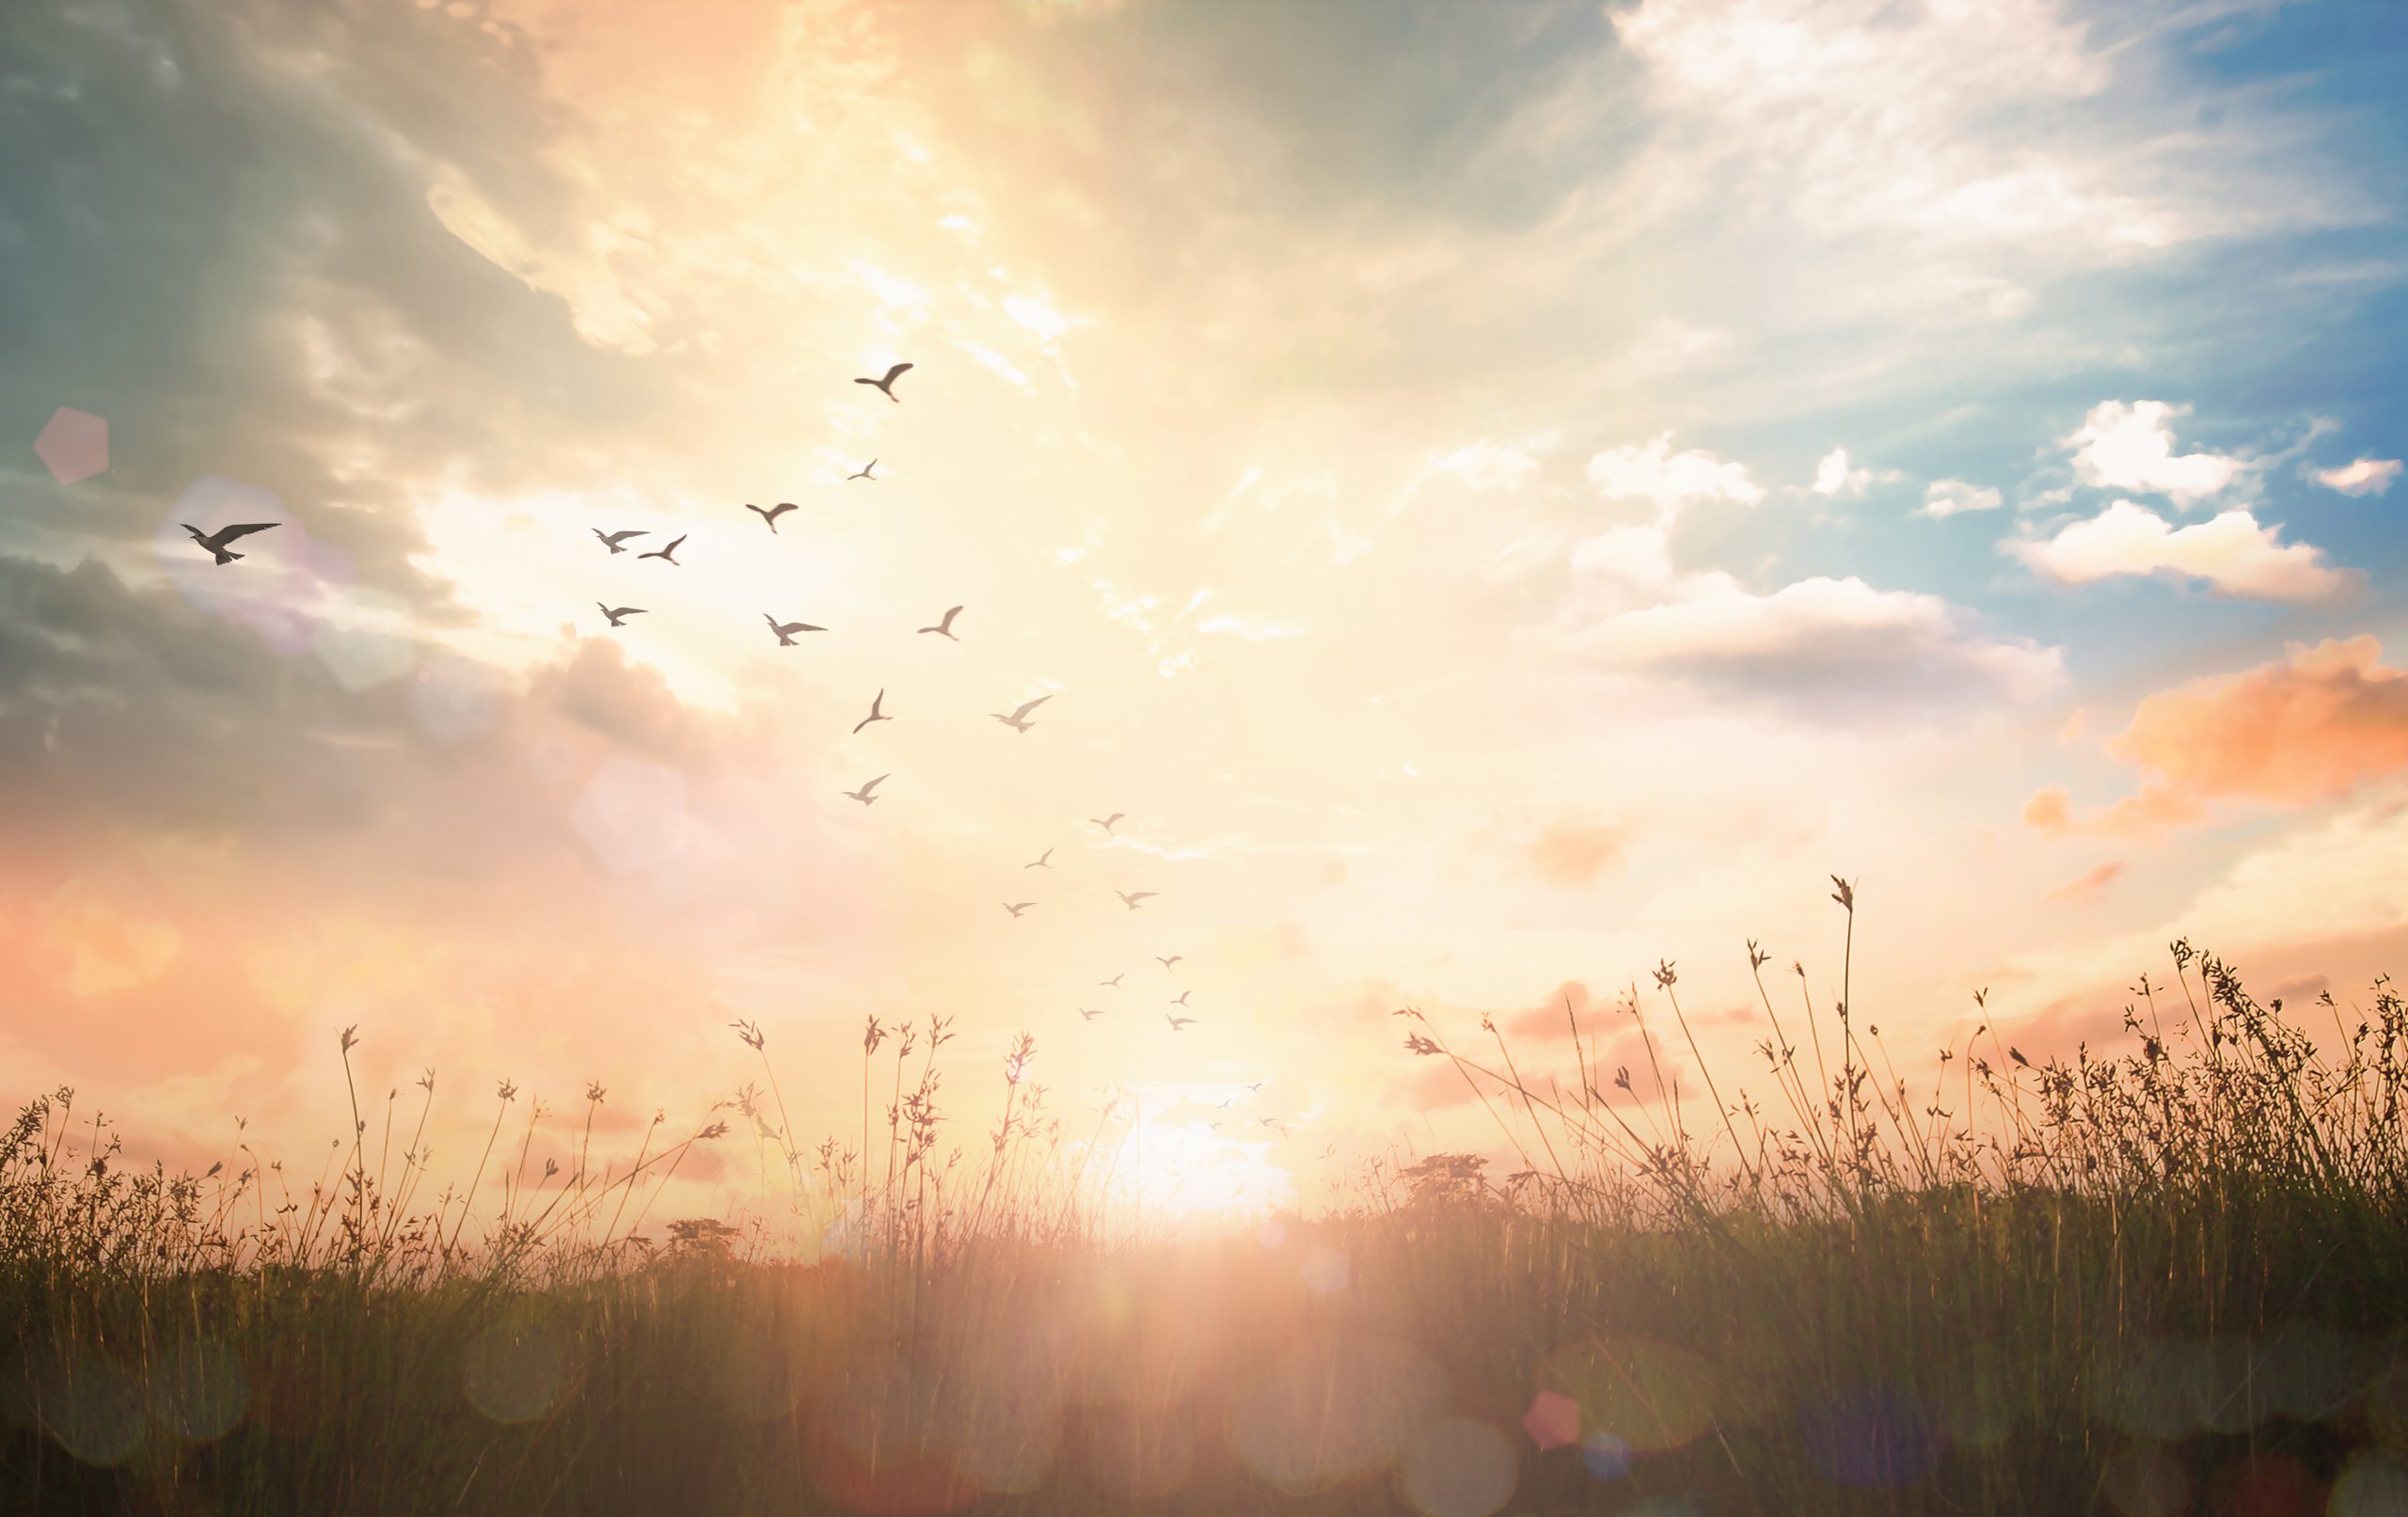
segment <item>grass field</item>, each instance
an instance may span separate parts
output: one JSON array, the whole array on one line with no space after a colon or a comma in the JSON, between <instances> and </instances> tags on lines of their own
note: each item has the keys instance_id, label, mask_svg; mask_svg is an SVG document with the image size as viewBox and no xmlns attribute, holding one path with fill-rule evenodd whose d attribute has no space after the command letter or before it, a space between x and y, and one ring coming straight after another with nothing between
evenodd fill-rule
<instances>
[{"instance_id":1,"label":"grass field","mask_svg":"<svg viewBox=\"0 0 2408 1517\"><path fill-rule=\"evenodd\" d=\"M475 1180L426 1198L418 1149L361 1123L311 1187L255 1160L198 1178L131 1168L65 1091L28 1103L0 1149L0 1509L52 1513L1078 1512L1757 1513L1932 1511L2282 1514L2408 1513L2407 1009L2380 984L2364 1004L2260 1005L2223 963L2175 943L2170 980L2134 986L2131 1054L2030 1065L1987 1029L1908 1082L1846 1004L1817 1007L1753 950L1766 1035L1750 1096L1639 1103L1648 1072L1582 1067L1577 1089L1524 1082L1501 1037L1460 1047L1407 1007L1401 1057L1453 1060L1496 1117L1511 1172L1461 1153L1375 1165L1333 1212L1170 1239L1115 1223L1090 1148L1023 1092L1028 1046L1008 1065L1006 1118L972 1160L940 1161L939 1022L863 1032L863 1131L810 1147L791 1141L760 1032L740 1026L769 1077L691 1136L654 1128L640 1156L544 1183L512 1167L526 1112L506 1088ZM801 1228L834 1244L804 1261L763 1232L647 1216L652 1193L695 1144L753 1139L784 1153ZM1669 965L1635 1016L1679 1047L1679 977Z\"/></svg>"}]
</instances>

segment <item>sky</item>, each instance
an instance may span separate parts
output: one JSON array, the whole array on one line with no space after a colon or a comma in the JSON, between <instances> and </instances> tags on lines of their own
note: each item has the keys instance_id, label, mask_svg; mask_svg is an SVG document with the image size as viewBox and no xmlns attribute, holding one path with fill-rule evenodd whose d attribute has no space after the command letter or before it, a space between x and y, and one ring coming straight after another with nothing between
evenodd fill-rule
<instances>
[{"instance_id":1,"label":"sky","mask_svg":"<svg viewBox=\"0 0 2408 1517\"><path fill-rule=\"evenodd\" d=\"M979 1147L1017 1033L1067 1129L1131 1098L1172 1208L1309 1202L1375 1154L1504 1148L1464 1081L1401 1048L1403 1005L1468 1044L1492 1019L1527 1071L1571 1077L1567 1003L1605 1068L1651 1051L1617 1002L1636 988L1682 1089L1762 1068L1746 944L1762 942L1780 995L1837 996L1846 926L1830 878L1853 882L1852 1001L1908 1068L1988 1019L2036 1057L2115 1045L2131 985L2184 935L2297 1003L2408 965L2407 317L2408 17L2384 0L1624 0L1579 3L686 0L37 0L0 22L0 1061L11 1100L69 1082L150 1154L205 1163L244 1130L309 1154L348 1123L338 1033L371 1101L436 1070L437 1167L472 1150L505 1078L573 1119L601 1083L597 1133L632 1145L657 1108L688 1122L763 1068L729 1024L757 1022L801 1140L859 1132L862 1027L949 1016L947 1141ZM695 1161L696 1205L740 1210L758 1177L734 1148ZM221 566L183 530L261 522ZM1665 960L1699 1047L1665 1032ZM852 379L910 361L890 400ZM763 619L824 625L781 647ZM1024 733L990 719L1043 696Z\"/></svg>"}]
</instances>

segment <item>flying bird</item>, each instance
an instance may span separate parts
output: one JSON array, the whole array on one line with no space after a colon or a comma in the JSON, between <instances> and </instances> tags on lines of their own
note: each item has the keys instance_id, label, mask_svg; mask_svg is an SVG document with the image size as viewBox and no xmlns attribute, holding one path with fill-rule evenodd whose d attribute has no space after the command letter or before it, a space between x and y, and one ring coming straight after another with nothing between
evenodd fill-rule
<instances>
[{"instance_id":1,"label":"flying bird","mask_svg":"<svg viewBox=\"0 0 2408 1517\"><path fill-rule=\"evenodd\" d=\"M882 714L883 688L874 700L870 714L855 726L852 732L856 735L864 727L874 722L895 719Z\"/></svg>"},{"instance_id":2,"label":"flying bird","mask_svg":"<svg viewBox=\"0 0 2408 1517\"><path fill-rule=\"evenodd\" d=\"M1004 908L1013 918L1018 919L1027 909L1037 903L1031 902L1016 903L1005 903Z\"/></svg>"},{"instance_id":3,"label":"flying bird","mask_svg":"<svg viewBox=\"0 0 2408 1517\"><path fill-rule=\"evenodd\" d=\"M772 532L777 532L777 518L784 514L798 509L793 502L780 502L769 509L747 502L744 509L759 514Z\"/></svg>"},{"instance_id":4,"label":"flying bird","mask_svg":"<svg viewBox=\"0 0 2408 1517\"><path fill-rule=\"evenodd\" d=\"M1034 724L1027 719L1028 713L1054 697L1050 694L1023 703L1008 715L994 714L994 719L1023 734Z\"/></svg>"},{"instance_id":5,"label":"flying bird","mask_svg":"<svg viewBox=\"0 0 2408 1517\"><path fill-rule=\"evenodd\" d=\"M1171 1004L1183 1006L1187 1004L1189 998L1192 994L1192 990L1182 991L1179 997L1173 998Z\"/></svg>"},{"instance_id":6,"label":"flying bird","mask_svg":"<svg viewBox=\"0 0 2408 1517\"><path fill-rule=\"evenodd\" d=\"M847 483L853 480L867 479L876 483L876 476L872 473L879 459L874 458L860 470L847 477ZM871 381L864 380L858 382L866 383L876 383Z\"/></svg>"},{"instance_id":7,"label":"flying bird","mask_svg":"<svg viewBox=\"0 0 2408 1517\"><path fill-rule=\"evenodd\" d=\"M1246 1088L1249 1090L1250 1094L1259 1092L1264 1082L1255 1082L1247 1084Z\"/></svg>"},{"instance_id":8,"label":"flying bird","mask_svg":"<svg viewBox=\"0 0 2408 1517\"><path fill-rule=\"evenodd\" d=\"M645 529L626 529L606 534L597 529L593 529L594 535L605 545L613 555L626 551L623 544L633 537L647 534Z\"/></svg>"},{"instance_id":9,"label":"flying bird","mask_svg":"<svg viewBox=\"0 0 2408 1517\"><path fill-rule=\"evenodd\" d=\"M660 549L638 555L640 559L661 559L674 566L679 566L673 555L686 539L685 533Z\"/></svg>"},{"instance_id":10,"label":"flying bird","mask_svg":"<svg viewBox=\"0 0 2408 1517\"><path fill-rule=\"evenodd\" d=\"M780 646L791 646L794 641L793 634L802 632L824 631L826 627L800 622L780 624L768 613L764 613L765 620L777 637Z\"/></svg>"},{"instance_id":11,"label":"flying bird","mask_svg":"<svg viewBox=\"0 0 2408 1517\"><path fill-rule=\"evenodd\" d=\"M189 524L183 524L183 529L202 547L213 555L214 562L221 566L240 559L246 555L230 551L228 545L243 536L275 528L279 523L268 522L227 526L211 534L205 534Z\"/></svg>"},{"instance_id":12,"label":"flying bird","mask_svg":"<svg viewBox=\"0 0 2408 1517\"><path fill-rule=\"evenodd\" d=\"M953 622L965 607L957 605L946 611L937 624L917 629L921 634L932 633L942 635L953 640L959 640L951 630Z\"/></svg>"},{"instance_id":13,"label":"flying bird","mask_svg":"<svg viewBox=\"0 0 2408 1517\"><path fill-rule=\"evenodd\" d=\"M1165 1019L1174 1032L1178 1032L1194 1023L1197 1019L1191 1018L1183 1018L1165 1013Z\"/></svg>"},{"instance_id":14,"label":"flying bird","mask_svg":"<svg viewBox=\"0 0 2408 1517\"><path fill-rule=\"evenodd\" d=\"M610 626L615 628L623 625L623 617L632 614L643 614L646 608L627 607L611 608L597 600L597 608L601 608Z\"/></svg>"},{"instance_id":15,"label":"flying bird","mask_svg":"<svg viewBox=\"0 0 2408 1517\"><path fill-rule=\"evenodd\" d=\"M1090 1020L1102 1014L1101 1009L1078 1008L1080 1014L1084 1019Z\"/></svg>"},{"instance_id":16,"label":"flying bird","mask_svg":"<svg viewBox=\"0 0 2408 1517\"><path fill-rule=\"evenodd\" d=\"M1167 957L1157 956L1158 961L1163 964L1166 971L1182 959L1183 956L1174 955Z\"/></svg>"},{"instance_id":17,"label":"flying bird","mask_svg":"<svg viewBox=\"0 0 2408 1517\"><path fill-rule=\"evenodd\" d=\"M1125 906L1133 910L1137 909L1142 901L1160 893L1155 892L1146 891L1132 893L1116 891L1117 894Z\"/></svg>"},{"instance_id":18,"label":"flying bird","mask_svg":"<svg viewBox=\"0 0 2408 1517\"><path fill-rule=\"evenodd\" d=\"M1125 976L1125 971L1103 982L1100 982L1101 986L1117 988L1121 981Z\"/></svg>"},{"instance_id":19,"label":"flying bird","mask_svg":"<svg viewBox=\"0 0 2408 1517\"><path fill-rule=\"evenodd\" d=\"M1125 816L1124 813L1116 812L1106 818L1090 818L1091 822L1101 827L1110 835L1114 835L1114 825Z\"/></svg>"},{"instance_id":20,"label":"flying bird","mask_svg":"<svg viewBox=\"0 0 2408 1517\"><path fill-rule=\"evenodd\" d=\"M892 403L897 401L891 387L895 381L914 366L909 362L899 362L893 365L881 378L856 377L855 383L873 387L885 394Z\"/></svg>"},{"instance_id":21,"label":"flying bird","mask_svg":"<svg viewBox=\"0 0 2408 1517\"><path fill-rule=\"evenodd\" d=\"M1050 868L1050 855L1055 849L1049 847L1037 861L1024 864L1022 868L1027 869L1042 867Z\"/></svg>"},{"instance_id":22,"label":"flying bird","mask_svg":"<svg viewBox=\"0 0 2408 1517\"><path fill-rule=\"evenodd\" d=\"M881 775L863 783L858 790L844 792L849 798L854 798L866 806L873 803L877 798L873 793L878 785L890 775Z\"/></svg>"}]
</instances>

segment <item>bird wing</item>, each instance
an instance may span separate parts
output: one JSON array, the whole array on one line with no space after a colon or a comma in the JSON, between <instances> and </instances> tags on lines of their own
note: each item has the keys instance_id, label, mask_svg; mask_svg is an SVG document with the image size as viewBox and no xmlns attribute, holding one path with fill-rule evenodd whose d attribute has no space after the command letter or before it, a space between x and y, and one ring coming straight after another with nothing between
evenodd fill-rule
<instances>
[{"instance_id":1,"label":"bird wing","mask_svg":"<svg viewBox=\"0 0 2408 1517\"><path fill-rule=\"evenodd\" d=\"M882 384L891 385L898 376L914 367L911 362L898 362L891 367L884 376Z\"/></svg>"},{"instance_id":2,"label":"bird wing","mask_svg":"<svg viewBox=\"0 0 2408 1517\"><path fill-rule=\"evenodd\" d=\"M200 529L189 524L182 524L186 531L198 542L205 543L207 539Z\"/></svg>"},{"instance_id":3,"label":"bird wing","mask_svg":"<svg viewBox=\"0 0 2408 1517\"><path fill-rule=\"evenodd\" d=\"M1015 720L1023 719L1034 709L1053 698L1051 694L1025 703L1017 708L1012 715Z\"/></svg>"},{"instance_id":4,"label":"bird wing","mask_svg":"<svg viewBox=\"0 0 2408 1517\"><path fill-rule=\"evenodd\" d=\"M773 517L788 511L799 509L794 502L778 502L768 514Z\"/></svg>"},{"instance_id":5,"label":"bird wing","mask_svg":"<svg viewBox=\"0 0 2408 1517\"><path fill-rule=\"evenodd\" d=\"M1146 891L1141 892L1123 893L1123 899L1133 903L1144 899L1150 898L1160 893Z\"/></svg>"},{"instance_id":6,"label":"bird wing","mask_svg":"<svg viewBox=\"0 0 2408 1517\"><path fill-rule=\"evenodd\" d=\"M674 540L662 551L666 553L673 553L687 539L687 534L682 534Z\"/></svg>"},{"instance_id":7,"label":"bird wing","mask_svg":"<svg viewBox=\"0 0 2408 1517\"><path fill-rule=\"evenodd\" d=\"M941 628L949 629L953 621L965 607L958 605L945 611L939 624Z\"/></svg>"},{"instance_id":8,"label":"bird wing","mask_svg":"<svg viewBox=\"0 0 2408 1517\"><path fill-rule=\"evenodd\" d=\"M280 524L273 522L262 522L233 525L222 528L214 536L218 545L223 545L246 535L275 528Z\"/></svg>"},{"instance_id":9,"label":"bird wing","mask_svg":"<svg viewBox=\"0 0 2408 1517\"><path fill-rule=\"evenodd\" d=\"M862 788L863 793L867 793L873 790L890 775L882 775L864 783Z\"/></svg>"}]
</instances>

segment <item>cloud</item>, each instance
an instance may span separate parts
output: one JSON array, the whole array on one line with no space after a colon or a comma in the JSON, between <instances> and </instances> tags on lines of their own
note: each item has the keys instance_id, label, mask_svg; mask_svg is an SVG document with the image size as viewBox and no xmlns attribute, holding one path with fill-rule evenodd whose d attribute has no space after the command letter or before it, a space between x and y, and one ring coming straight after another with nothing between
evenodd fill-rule
<instances>
[{"instance_id":1,"label":"cloud","mask_svg":"<svg viewBox=\"0 0 2408 1517\"><path fill-rule=\"evenodd\" d=\"M1874 482L1892 482L1902 477L1897 470L1876 471L1861 466L1852 466L1847 449L1835 448L1819 461L1814 480L1808 487L1812 494L1827 498L1855 498L1862 496Z\"/></svg>"},{"instance_id":2,"label":"cloud","mask_svg":"<svg viewBox=\"0 0 2408 1517\"><path fill-rule=\"evenodd\" d=\"M1659 519L1672 517L1689 505L1719 501L1751 506L1763 500L1765 490L1753 482L1745 465L1725 461L1703 450L1671 450L1671 433L1667 432L1643 446L1627 445L1593 455L1587 466L1587 478L1607 499L1647 501L1656 507Z\"/></svg>"},{"instance_id":3,"label":"cloud","mask_svg":"<svg viewBox=\"0 0 2408 1517\"><path fill-rule=\"evenodd\" d=\"M2095 488L2161 494L2184 510L2232 486L2252 466L2244 459L2208 452L2177 455L2170 419L2188 414L2189 408L2157 401L2107 401L2093 407L2082 427L2062 441L2073 450L2072 464L2077 479Z\"/></svg>"},{"instance_id":4,"label":"cloud","mask_svg":"<svg viewBox=\"0 0 2408 1517\"><path fill-rule=\"evenodd\" d=\"M2209 814L2207 807L2160 782L2144 786L2142 790L2086 818L2075 814L2069 793L2062 786L2049 786L2035 794L2022 809L2021 821L2051 838L2083 835L2144 837L2205 819Z\"/></svg>"},{"instance_id":5,"label":"cloud","mask_svg":"<svg viewBox=\"0 0 2408 1517\"><path fill-rule=\"evenodd\" d=\"M2052 538L2009 540L2000 546L2060 585L2078 585L2117 576L2155 576L2205 580L2219 596L2302 602L2328 599L2350 589L2359 577L2326 566L2321 550L2307 544L2281 544L2277 526L2261 526L2249 510L2227 510L2209 521L2176 529L2151 510L2119 498L2095 518L2067 524Z\"/></svg>"},{"instance_id":6,"label":"cloud","mask_svg":"<svg viewBox=\"0 0 2408 1517\"><path fill-rule=\"evenodd\" d=\"M1470 488L1480 491L1519 489L1536 481L1542 466L1538 459L1523 448L1493 443L1484 439L1433 459L1431 468L1456 475Z\"/></svg>"},{"instance_id":7,"label":"cloud","mask_svg":"<svg viewBox=\"0 0 2408 1517\"><path fill-rule=\"evenodd\" d=\"M2147 697L2136 705L2130 726L2104 742L2108 752L2147 772L2142 788L2092 817L2078 818L2063 787L2050 787L2032 797L2022 820L2051 837L2083 833L2138 836L2204 820L2210 801L2238 799L2297 807L2345 798L2363 785L2408 770L2408 672L2383 665L2376 639L2364 636L2291 648L2285 658L2236 673L2211 676Z\"/></svg>"},{"instance_id":8,"label":"cloud","mask_svg":"<svg viewBox=\"0 0 2408 1517\"><path fill-rule=\"evenodd\" d=\"M2101 864L2080 877L2050 891L2046 898L2052 902L2064 902L2086 899L2097 894L2125 873L2128 865L2121 861L2110 861Z\"/></svg>"},{"instance_id":9,"label":"cloud","mask_svg":"<svg viewBox=\"0 0 2408 1517\"><path fill-rule=\"evenodd\" d=\"M2128 729L2105 743L2114 755L2159 773L2187 793L2206 798L2249 798L2293 806L2345 797L2361 783L2408 768L2408 672L2384 665L2376 638L2361 636L2291 648L2286 658L2240 673L2206 678L2142 700Z\"/></svg>"},{"instance_id":10,"label":"cloud","mask_svg":"<svg viewBox=\"0 0 2408 1517\"><path fill-rule=\"evenodd\" d=\"M1965 513L1996 510L2004 504L2002 493L1997 488L1978 486L1958 479L1950 478L1932 482L1926 486L1924 504L1918 514L1936 519Z\"/></svg>"},{"instance_id":11,"label":"cloud","mask_svg":"<svg viewBox=\"0 0 2408 1517\"><path fill-rule=\"evenodd\" d=\"M2347 465L2333 468L2307 470L2307 476L2320 485L2349 497L2384 496L2404 468L2401 460L2362 457Z\"/></svg>"},{"instance_id":12,"label":"cloud","mask_svg":"<svg viewBox=\"0 0 2408 1517\"><path fill-rule=\"evenodd\" d=\"M2021 638L1988 637L1972 630L1969 616L1934 594L1876 589L1859 577L1811 577L1766 593L1750 591L1726 571L1707 571L1678 577L1655 603L1594 613L1567 633L1573 648L1591 660L1618 667L1661 669L1696 677L1729 679L1815 699L1981 687L2019 700L2035 698L2059 687L2064 677L2062 652ZM1594 570L1600 561L1653 569L1635 539L1616 539L1608 550L1575 549L1574 563Z\"/></svg>"},{"instance_id":13,"label":"cloud","mask_svg":"<svg viewBox=\"0 0 2408 1517\"><path fill-rule=\"evenodd\" d=\"M1621 829L1576 816L1563 816L1549 822L1529 845L1528 860L1537 878L1551 886L1567 890L1586 887L1620 860L1624 845Z\"/></svg>"}]
</instances>

